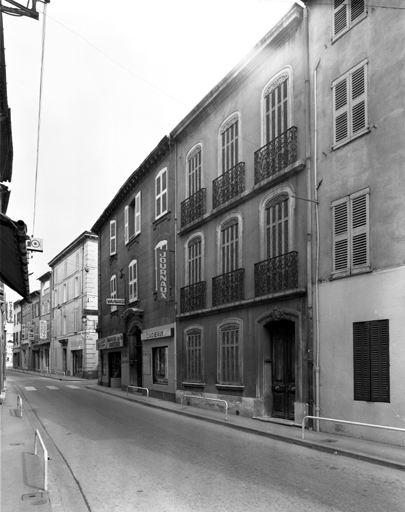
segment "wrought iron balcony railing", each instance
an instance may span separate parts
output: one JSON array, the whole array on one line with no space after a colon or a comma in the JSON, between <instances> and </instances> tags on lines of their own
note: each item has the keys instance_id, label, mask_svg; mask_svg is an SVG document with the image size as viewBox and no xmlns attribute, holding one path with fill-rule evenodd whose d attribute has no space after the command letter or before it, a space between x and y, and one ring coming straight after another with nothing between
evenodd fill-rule
<instances>
[{"instance_id":1,"label":"wrought iron balcony railing","mask_svg":"<svg viewBox=\"0 0 405 512\"><path fill-rule=\"evenodd\" d=\"M255 297L298 287L298 251L293 251L283 255L272 258L255 264Z\"/></svg>"},{"instance_id":2,"label":"wrought iron balcony railing","mask_svg":"<svg viewBox=\"0 0 405 512\"><path fill-rule=\"evenodd\" d=\"M293 126L278 137L274 139L254 153L255 171L255 184L256 184L269 177L281 171L297 160L297 128Z\"/></svg>"},{"instance_id":3,"label":"wrought iron balcony railing","mask_svg":"<svg viewBox=\"0 0 405 512\"><path fill-rule=\"evenodd\" d=\"M185 313L202 309L206 308L206 282L202 281L182 288L180 290L180 312Z\"/></svg>"},{"instance_id":4,"label":"wrought iron balcony railing","mask_svg":"<svg viewBox=\"0 0 405 512\"><path fill-rule=\"evenodd\" d=\"M194 194L185 200L181 204L181 227L183 227L195 220L203 216L206 212L206 189L202 188Z\"/></svg>"},{"instance_id":5,"label":"wrought iron balcony railing","mask_svg":"<svg viewBox=\"0 0 405 512\"><path fill-rule=\"evenodd\" d=\"M231 199L241 193L245 190L245 162L241 162L223 174L213 181L213 208L215 208Z\"/></svg>"},{"instance_id":6,"label":"wrought iron balcony railing","mask_svg":"<svg viewBox=\"0 0 405 512\"><path fill-rule=\"evenodd\" d=\"M212 297L213 306L215 306L244 299L244 283L245 269L241 268L234 271L229 272L213 278L213 299Z\"/></svg>"}]
</instances>

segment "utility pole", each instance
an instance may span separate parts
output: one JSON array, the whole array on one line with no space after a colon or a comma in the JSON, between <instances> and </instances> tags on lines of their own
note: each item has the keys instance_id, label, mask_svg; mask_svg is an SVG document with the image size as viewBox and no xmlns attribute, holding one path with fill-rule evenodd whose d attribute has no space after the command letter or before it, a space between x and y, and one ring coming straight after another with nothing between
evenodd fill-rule
<instances>
[{"instance_id":1,"label":"utility pole","mask_svg":"<svg viewBox=\"0 0 405 512\"><path fill-rule=\"evenodd\" d=\"M46 3L50 3L50 0L29 0L26 6L14 0L0 0L1 12L11 15L16 16L26 16L38 20L40 15L36 9L37 2ZM3 3L10 4L15 7L9 7Z\"/></svg>"}]
</instances>

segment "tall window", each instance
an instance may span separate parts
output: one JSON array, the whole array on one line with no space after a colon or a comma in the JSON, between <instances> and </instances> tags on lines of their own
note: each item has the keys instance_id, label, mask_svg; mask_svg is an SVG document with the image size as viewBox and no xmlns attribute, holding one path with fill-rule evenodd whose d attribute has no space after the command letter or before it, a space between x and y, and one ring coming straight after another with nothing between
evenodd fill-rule
<instances>
[{"instance_id":1,"label":"tall window","mask_svg":"<svg viewBox=\"0 0 405 512\"><path fill-rule=\"evenodd\" d=\"M289 127L289 96L289 76L287 72L283 72L280 76L275 79L265 90L264 95L264 113L265 135L265 139L264 143L267 144L274 139L286 131Z\"/></svg>"},{"instance_id":2,"label":"tall window","mask_svg":"<svg viewBox=\"0 0 405 512\"><path fill-rule=\"evenodd\" d=\"M138 261L134 260L129 264L128 269L129 278L128 276L129 297L129 302L137 300L138 296L138 275L137 262Z\"/></svg>"},{"instance_id":3,"label":"tall window","mask_svg":"<svg viewBox=\"0 0 405 512\"><path fill-rule=\"evenodd\" d=\"M125 208L124 213L124 232L125 244L135 235L139 234L141 231L141 192L139 191L136 195Z\"/></svg>"},{"instance_id":4,"label":"tall window","mask_svg":"<svg viewBox=\"0 0 405 512\"><path fill-rule=\"evenodd\" d=\"M221 225L221 273L224 274L236 270L239 266L239 222L237 218L233 218Z\"/></svg>"},{"instance_id":5,"label":"tall window","mask_svg":"<svg viewBox=\"0 0 405 512\"><path fill-rule=\"evenodd\" d=\"M389 320L377 320L379 321L361 322L353 323L354 376L354 400L381 402L390 402L389 354Z\"/></svg>"},{"instance_id":6,"label":"tall window","mask_svg":"<svg viewBox=\"0 0 405 512\"><path fill-rule=\"evenodd\" d=\"M333 99L333 115L334 135L333 142L335 148L365 133L368 129L367 102L367 61L364 61L336 80L332 83Z\"/></svg>"},{"instance_id":7,"label":"tall window","mask_svg":"<svg viewBox=\"0 0 405 512\"><path fill-rule=\"evenodd\" d=\"M138 235L141 231L141 191L140 191L136 194L135 199L135 235Z\"/></svg>"},{"instance_id":8,"label":"tall window","mask_svg":"<svg viewBox=\"0 0 405 512\"><path fill-rule=\"evenodd\" d=\"M114 220L110 221L110 255L115 255L117 252L117 243L116 236L117 238L116 229L116 222L117 221Z\"/></svg>"},{"instance_id":9,"label":"tall window","mask_svg":"<svg viewBox=\"0 0 405 512\"><path fill-rule=\"evenodd\" d=\"M370 268L369 245L369 189L364 190L335 201L332 204L333 226L333 273L340 273L347 274L354 273L366 270Z\"/></svg>"},{"instance_id":10,"label":"tall window","mask_svg":"<svg viewBox=\"0 0 405 512\"><path fill-rule=\"evenodd\" d=\"M75 298L79 296L80 292L79 281L79 276L75 276L74 281L74 296Z\"/></svg>"},{"instance_id":11,"label":"tall window","mask_svg":"<svg viewBox=\"0 0 405 512\"><path fill-rule=\"evenodd\" d=\"M336 36L341 34L347 31L355 24L366 16L365 0L334 0L333 17L333 35Z\"/></svg>"},{"instance_id":12,"label":"tall window","mask_svg":"<svg viewBox=\"0 0 405 512\"><path fill-rule=\"evenodd\" d=\"M196 383L200 383L204 381L203 372L202 343L202 330L199 328L192 328L186 332L185 336L186 350L186 373L185 377L187 382Z\"/></svg>"},{"instance_id":13,"label":"tall window","mask_svg":"<svg viewBox=\"0 0 405 512\"><path fill-rule=\"evenodd\" d=\"M221 171L224 173L233 168L239 161L239 115L233 115L221 126L220 133L221 161Z\"/></svg>"},{"instance_id":14,"label":"tall window","mask_svg":"<svg viewBox=\"0 0 405 512\"><path fill-rule=\"evenodd\" d=\"M112 299L116 299L117 297L117 280L116 275L113 275L110 279L110 296ZM115 311L117 310L117 306L111 306L111 312Z\"/></svg>"},{"instance_id":15,"label":"tall window","mask_svg":"<svg viewBox=\"0 0 405 512\"><path fill-rule=\"evenodd\" d=\"M241 340L240 331L240 323L232 322L221 326L219 330L219 384L237 385L241 385L241 362L240 358L241 354L240 347Z\"/></svg>"},{"instance_id":16,"label":"tall window","mask_svg":"<svg viewBox=\"0 0 405 512\"><path fill-rule=\"evenodd\" d=\"M156 218L158 218L164 214L168 211L168 200L167 196L168 192L167 181L168 178L167 173L167 168L160 171L155 180L155 208Z\"/></svg>"},{"instance_id":17,"label":"tall window","mask_svg":"<svg viewBox=\"0 0 405 512\"><path fill-rule=\"evenodd\" d=\"M67 300L67 284L65 284L67 283L63 284L63 302L66 302Z\"/></svg>"},{"instance_id":18,"label":"tall window","mask_svg":"<svg viewBox=\"0 0 405 512\"><path fill-rule=\"evenodd\" d=\"M191 285L202 281L202 241L201 236L194 236L189 242L187 247L188 255L188 284Z\"/></svg>"},{"instance_id":19,"label":"tall window","mask_svg":"<svg viewBox=\"0 0 405 512\"><path fill-rule=\"evenodd\" d=\"M202 156L201 147L199 144L195 149L191 151L187 158L188 185L188 196L190 197L201 189L201 182Z\"/></svg>"},{"instance_id":20,"label":"tall window","mask_svg":"<svg viewBox=\"0 0 405 512\"><path fill-rule=\"evenodd\" d=\"M285 254L289 251L289 196L287 193L283 193L268 201L265 206L266 254L266 259L268 259Z\"/></svg>"},{"instance_id":21,"label":"tall window","mask_svg":"<svg viewBox=\"0 0 405 512\"><path fill-rule=\"evenodd\" d=\"M153 366L153 382L157 384L161 384L168 385L168 347L158 347L156 348L152 348Z\"/></svg>"}]
</instances>

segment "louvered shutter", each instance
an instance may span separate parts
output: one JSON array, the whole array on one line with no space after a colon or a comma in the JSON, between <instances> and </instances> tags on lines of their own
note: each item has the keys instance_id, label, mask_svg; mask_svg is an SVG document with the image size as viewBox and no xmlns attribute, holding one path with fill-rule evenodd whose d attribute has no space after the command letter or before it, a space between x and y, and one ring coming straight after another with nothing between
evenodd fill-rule
<instances>
[{"instance_id":1,"label":"louvered shutter","mask_svg":"<svg viewBox=\"0 0 405 512\"><path fill-rule=\"evenodd\" d=\"M369 265L369 224L368 220L369 216L369 200L368 202L369 194L365 194L358 196L353 196L350 198L351 204L351 221L352 225L351 250L352 260L351 265L352 269L367 266Z\"/></svg>"},{"instance_id":2,"label":"louvered shutter","mask_svg":"<svg viewBox=\"0 0 405 512\"><path fill-rule=\"evenodd\" d=\"M382 320L370 322L370 338L371 360L371 400L381 402L390 402L389 383L389 329L388 320Z\"/></svg>"},{"instance_id":3,"label":"louvered shutter","mask_svg":"<svg viewBox=\"0 0 405 512\"><path fill-rule=\"evenodd\" d=\"M116 221L110 221L110 255L112 255L116 254Z\"/></svg>"},{"instance_id":4,"label":"louvered shutter","mask_svg":"<svg viewBox=\"0 0 405 512\"><path fill-rule=\"evenodd\" d=\"M349 269L349 253L348 248L349 238L348 227L349 229L348 214L348 201L347 198L332 206L333 214L333 272L346 271Z\"/></svg>"},{"instance_id":5,"label":"louvered shutter","mask_svg":"<svg viewBox=\"0 0 405 512\"><path fill-rule=\"evenodd\" d=\"M141 231L141 192L138 192L135 199L135 235L139 234Z\"/></svg>"},{"instance_id":6,"label":"louvered shutter","mask_svg":"<svg viewBox=\"0 0 405 512\"><path fill-rule=\"evenodd\" d=\"M365 0L351 0L351 11L350 16L351 24L363 14L365 13Z\"/></svg>"},{"instance_id":7,"label":"louvered shutter","mask_svg":"<svg viewBox=\"0 0 405 512\"><path fill-rule=\"evenodd\" d=\"M129 206L125 206L124 219L124 235L125 243L127 243L129 239Z\"/></svg>"},{"instance_id":8,"label":"louvered shutter","mask_svg":"<svg viewBox=\"0 0 405 512\"><path fill-rule=\"evenodd\" d=\"M348 139L350 134L349 131L349 113L348 90L348 77L345 77L334 86L333 91L333 95L334 103L333 107L334 121L334 144L337 144Z\"/></svg>"},{"instance_id":9,"label":"louvered shutter","mask_svg":"<svg viewBox=\"0 0 405 512\"><path fill-rule=\"evenodd\" d=\"M335 36L347 28L348 24L348 13L349 5L348 7L349 0L334 0L334 10L333 14L334 30L334 34Z\"/></svg>"},{"instance_id":10,"label":"louvered shutter","mask_svg":"<svg viewBox=\"0 0 405 512\"><path fill-rule=\"evenodd\" d=\"M363 64L361 67L352 72L350 76L351 82L351 134L355 135L357 133L367 127L366 89L366 76L367 66Z\"/></svg>"},{"instance_id":11,"label":"louvered shutter","mask_svg":"<svg viewBox=\"0 0 405 512\"><path fill-rule=\"evenodd\" d=\"M369 337L369 323L366 322L353 323L353 342L354 352L353 356L354 360L354 400L370 401L370 360Z\"/></svg>"},{"instance_id":12,"label":"louvered shutter","mask_svg":"<svg viewBox=\"0 0 405 512\"><path fill-rule=\"evenodd\" d=\"M129 270L129 299L130 301L133 300L134 296L133 274L133 264L131 263L128 268Z\"/></svg>"}]
</instances>

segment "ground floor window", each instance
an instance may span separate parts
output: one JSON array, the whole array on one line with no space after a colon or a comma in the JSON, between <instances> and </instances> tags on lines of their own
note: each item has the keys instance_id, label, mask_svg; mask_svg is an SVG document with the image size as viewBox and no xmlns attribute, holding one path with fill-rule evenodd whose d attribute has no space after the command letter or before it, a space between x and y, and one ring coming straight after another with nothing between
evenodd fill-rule
<instances>
[{"instance_id":1,"label":"ground floor window","mask_svg":"<svg viewBox=\"0 0 405 512\"><path fill-rule=\"evenodd\" d=\"M192 329L186 333L186 381L191 382L198 383L203 382L203 373L202 350L202 334L201 330L197 329Z\"/></svg>"},{"instance_id":2,"label":"ground floor window","mask_svg":"<svg viewBox=\"0 0 405 512\"><path fill-rule=\"evenodd\" d=\"M164 347L157 347L152 349L153 365L153 382L157 384L168 384L168 346Z\"/></svg>"},{"instance_id":3,"label":"ground floor window","mask_svg":"<svg viewBox=\"0 0 405 512\"><path fill-rule=\"evenodd\" d=\"M241 384L240 350L240 327L239 323L231 323L223 325L220 329L219 350L219 384L237 385Z\"/></svg>"},{"instance_id":4,"label":"ground floor window","mask_svg":"<svg viewBox=\"0 0 405 512\"><path fill-rule=\"evenodd\" d=\"M357 322L353 324L354 386L354 400L380 402L390 402L389 356L389 320L379 320L377 321Z\"/></svg>"}]
</instances>

